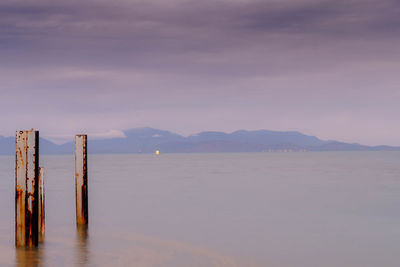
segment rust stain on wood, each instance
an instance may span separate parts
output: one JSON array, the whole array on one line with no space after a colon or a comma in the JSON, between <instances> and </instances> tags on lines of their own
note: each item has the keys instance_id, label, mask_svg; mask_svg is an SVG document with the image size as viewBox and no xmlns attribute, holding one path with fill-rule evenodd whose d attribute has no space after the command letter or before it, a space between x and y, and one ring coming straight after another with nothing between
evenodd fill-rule
<instances>
[{"instance_id":1,"label":"rust stain on wood","mask_svg":"<svg viewBox=\"0 0 400 267\"><path fill-rule=\"evenodd\" d=\"M39 227L39 242L43 242L44 241L45 233L45 196L44 177L45 177L44 172L44 168L40 166L39 171L39 208L38 212L39 212L38 216L39 222L38 221Z\"/></svg>"},{"instance_id":2,"label":"rust stain on wood","mask_svg":"<svg viewBox=\"0 0 400 267\"><path fill-rule=\"evenodd\" d=\"M16 169L15 178L16 184L15 207L15 240L16 246L21 246L30 247L38 245L38 177L39 171L38 167L39 157L39 135L38 131L31 130L27 131L16 131Z\"/></svg>"},{"instance_id":3,"label":"rust stain on wood","mask_svg":"<svg viewBox=\"0 0 400 267\"><path fill-rule=\"evenodd\" d=\"M75 135L75 174L76 196L76 221L78 225L88 224L88 186L87 163L87 135Z\"/></svg>"}]
</instances>

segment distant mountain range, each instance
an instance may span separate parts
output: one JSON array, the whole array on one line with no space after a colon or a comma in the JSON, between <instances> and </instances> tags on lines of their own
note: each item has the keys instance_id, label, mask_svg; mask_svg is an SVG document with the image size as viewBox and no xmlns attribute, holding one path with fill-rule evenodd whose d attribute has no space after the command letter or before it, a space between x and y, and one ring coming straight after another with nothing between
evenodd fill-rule
<instances>
[{"instance_id":1,"label":"distant mountain range","mask_svg":"<svg viewBox=\"0 0 400 267\"><path fill-rule=\"evenodd\" d=\"M324 141L314 136L310 136L294 131L287 132L266 130L250 131L240 130L232 133L216 132L202 132L198 134L186 137L167 131L147 127L145 128L137 128L124 131L126 137L106 139L91 140L89 135L89 142L88 147L89 153L154 153L157 149L164 153L191 153L214 152L264 152L287 151L380 151L385 150L400 151L400 147L382 146L369 146L332 141ZM60 145L51 142L42 138L40 140L40 150L41 154L70 154L74 153L74 143L70 142ZM0 155L13 155L15 152L15 137L0 137Z\"/></svg>"}]
</instances>

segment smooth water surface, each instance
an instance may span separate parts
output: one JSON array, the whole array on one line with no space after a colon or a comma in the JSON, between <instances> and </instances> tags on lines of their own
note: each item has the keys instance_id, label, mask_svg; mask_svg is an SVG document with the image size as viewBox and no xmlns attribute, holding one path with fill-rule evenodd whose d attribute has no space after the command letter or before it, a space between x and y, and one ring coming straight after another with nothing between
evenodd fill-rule
<instances>
[{"instance_id":1,"label":"smooth water surface","mask_svg":"<svg viewBox=\"0 0 400 267\"><path fill-rule=\"evenodd\" d=\"M41 156L40 165L46 167L46 240L37 250L14 249L14 157L0 157L0 266L275 266L352 266L400 266L400 152L307 152L301 153L179 154L145 155L89 155L89 229L75 229L74 156Z\"/></svg>"}]
</instances>

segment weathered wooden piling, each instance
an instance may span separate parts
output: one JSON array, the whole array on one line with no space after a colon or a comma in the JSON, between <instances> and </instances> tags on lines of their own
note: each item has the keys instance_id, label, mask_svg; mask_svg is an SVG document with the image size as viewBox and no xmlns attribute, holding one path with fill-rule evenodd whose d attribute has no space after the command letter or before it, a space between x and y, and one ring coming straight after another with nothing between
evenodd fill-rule
<instances>
[{"instance_id":1,"label":"weathered wooden piling","mask_svg":"<svg viewBox=\"0 0 400 267\"><path fill-rule=\"evenodd\" d=\"M38 211L39 197L38 190L39 184L38 180L39 174L39 132L32 129L27 131L16 131L16 172L15 176L16 182L15 211L15 244L19 247L32 247L38 245L38 235L39 231L38 226Z\"/></svg>"},{"instance_id":2,"label":"weathered wooden piling","mask_svg":"<svg viewBox=\"0 0 400 267\"><path fill-rule=\"evenodd\" d=\"M75 135L75 173L76 195L76 223L79 225L88 224L88 186L87 163L87 135Z\"/></svg>"},{"instance_id":3,"label":"weathered wooden piling","mask_svg":"<svg viewBox=\"0 0 400 267\"><path fill-rule=\"evenodd\" d=\"M39 222L39 242L43 242L44 241L45 231L45 196L44 177L45 177L44 172L44 168L40 166L39 171L39 212L38 216Z\"/></svg>"}]
</instances>

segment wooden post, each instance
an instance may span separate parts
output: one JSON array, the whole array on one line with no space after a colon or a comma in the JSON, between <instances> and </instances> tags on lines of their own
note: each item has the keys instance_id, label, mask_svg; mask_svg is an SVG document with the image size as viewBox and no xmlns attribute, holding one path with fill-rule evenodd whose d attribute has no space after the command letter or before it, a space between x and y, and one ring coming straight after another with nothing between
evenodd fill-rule
<instances>
[{"instance_id":1,"label":"wooden post","mask_svg":"<svg viewBox=\"0 0 400 267\"><path fill-rule=\"evenodd\" d=\"M44 241L45 231L45 196L44 177L44 168L40 166L39 171L39 212L38 216L39 222L38 221L39 227L39 242L43 242Z\"/></svg>"},{"instance_id":2,"label":"wooden post","mask_svg":"<svg viewBox=\"0 0 400 267\"><path fill-rule=\"evenodd\" d=\"M39 153L39 132L33 130L26 131L16 131L16 176L15 219L15 243L17 247L32 247L38 245L38 199Z\"/></svg>"},{"instance_id":3,"label":"wooden post","mask_svg":"<svg viewBox=\"0 0 400 267\"><path fill-rule=\"evenodd\" d=\"M87 135L75 135L75 173L76 195L76 224L81 225L88 224L88 187L87 164Z\"/></svg>"}]
</instances>

